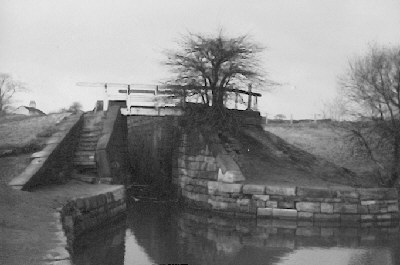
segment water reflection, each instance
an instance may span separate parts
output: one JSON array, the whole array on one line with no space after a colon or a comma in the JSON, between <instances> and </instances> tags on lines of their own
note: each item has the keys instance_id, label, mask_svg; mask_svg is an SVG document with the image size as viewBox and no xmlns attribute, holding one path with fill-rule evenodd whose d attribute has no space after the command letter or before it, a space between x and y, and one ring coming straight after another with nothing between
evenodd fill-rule
<instances>
[{"instance_id":1,"label":"water reflection","mask_svg":"<svg viewBox=\"0 0 400 265\"><path fill-rule=\"evenodd\" d=\"M380 264L385 265L400 264L400 251L398 226L388 223L382 223L378 225L363 225L359 227L342 227L324 223L317 224L280 221L244 219L236 220L203 212L189 211L182 212L171 206L160 204L136 203L128 212L126 223L115 224L100 232L92 233L80 239L74 249L74 264L79 265L100 264L137 264L141 265L156 264L181 263L195 265L218 264L222 265L249 264L309 265L314 264L357 265Z\"/></svg>"}]
</instances>

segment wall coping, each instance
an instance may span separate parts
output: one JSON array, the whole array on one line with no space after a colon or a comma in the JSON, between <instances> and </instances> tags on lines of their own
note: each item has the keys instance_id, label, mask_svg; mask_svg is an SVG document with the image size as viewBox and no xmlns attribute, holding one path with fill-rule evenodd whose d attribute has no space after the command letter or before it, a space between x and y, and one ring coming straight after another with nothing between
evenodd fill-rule
<instances>
[{"instance_id":1,"label":"wall coping","mask_svg":"<svg viewBox=\"0 0 400 265\"><path fill-rule=\"evenodd\" d=\"M32 154L31 157L32 160L22 173L17 176L8 183L8 185L17 190L26 189L29 185L30 181L35 178L36 175L40 174L42 169L51 158L52 155L57 148L64 143L64 141L71 131L77 127L80 122L82 122L82 114L78 114L76 115L71 115L69 116L57 126L57 131L53 133L51 137L45 142L45 146L42 150Z\"/></svg>"}]
</instances>

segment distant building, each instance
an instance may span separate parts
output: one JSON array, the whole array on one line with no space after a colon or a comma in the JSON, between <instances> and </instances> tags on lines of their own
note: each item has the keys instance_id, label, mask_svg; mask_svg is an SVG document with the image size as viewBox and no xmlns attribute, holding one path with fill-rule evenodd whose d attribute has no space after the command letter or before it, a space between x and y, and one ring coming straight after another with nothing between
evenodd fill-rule
<instances>
[{"instance_id":1,"label":"distant building","mask_svg":"<svg viewBox=\"0 0 400 265\"><path fill-rule=\"evenodd\" d=\"M16 109L11 113L16 114L33 116L41 116L46 115L45 113L40 110L36 108L36 102L34 101L30 101L29 106L21 106Z\"/></svg>"}]
</instances>

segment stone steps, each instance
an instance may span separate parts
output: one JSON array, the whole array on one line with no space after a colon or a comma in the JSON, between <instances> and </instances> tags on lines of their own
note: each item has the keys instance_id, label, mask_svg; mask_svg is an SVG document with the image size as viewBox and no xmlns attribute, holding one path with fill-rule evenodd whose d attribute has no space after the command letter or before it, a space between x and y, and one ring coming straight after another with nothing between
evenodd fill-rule
<instances>
[{"instance_id":1,"label":"stone steps","mask_svg":"<svg viewBox=\"0 0 400 265\"><path fill-rule=\"evenodd\" d=\"M89 175L97 177L97 166L95 158L95 153L98 141L100 137L102 130L102 124L103 118L101 113L85 113L84 118L83 127L80 136L79 142L76 151L75 151L73 160L75 168L79 174L85 175Z\"/></svg>"}]
</instances>

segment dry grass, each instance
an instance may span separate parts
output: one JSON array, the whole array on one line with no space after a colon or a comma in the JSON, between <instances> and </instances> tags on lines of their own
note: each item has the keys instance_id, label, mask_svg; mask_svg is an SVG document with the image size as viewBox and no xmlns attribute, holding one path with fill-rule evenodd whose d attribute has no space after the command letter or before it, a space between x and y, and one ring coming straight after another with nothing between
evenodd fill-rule
<instances>
[{"instance_id":1,"label":"dry grass","mask_svg":"<svg viewBox=\"0 0 400 265\"><path fill-rule=\"evenodd\" d=\"M310 153L334 163L339 166L349 169L363 177L369 182L375 182L373 171L373 167L371 163L362 152L356 152L349 144L346 140L346 134L342 129L334 127L328 124L267 124L264 129L275 134L290 143Z\"/></svg>"},{"instance_id":2,"label":"dry grass","mask_svg":"<svg viewBox=\"0 0 400 265\"><path fill-rule=\"evenodd\" d=\"M60 114L53 114L45 116L31 116L13 115L2 117L0 120L0 150L9 149L21 149L26 148L27 150L34 149L36 145L40 146L43 139L40 138L50 137L55 130L56 124L69 114L62 113Z\"/></svg>"},{"instance_id":3,"label":"dry grass","mask_svg":"<svg viewBox=\"0 0 400 265\"><path fill-rule=\"evenodd\" d=\"M45 140L55 131L58 122L62 120L67 114L51 114L53 115L35 117L19 115L11 115L0 118L0 184L4 185L10 181L16 176L21 173L30 162L30 153L41 150ZM2 155L4 153L7 155Z\"/></svg>"}]
</instances>

